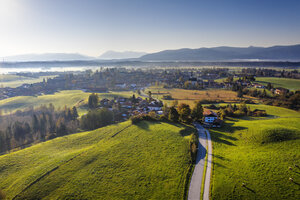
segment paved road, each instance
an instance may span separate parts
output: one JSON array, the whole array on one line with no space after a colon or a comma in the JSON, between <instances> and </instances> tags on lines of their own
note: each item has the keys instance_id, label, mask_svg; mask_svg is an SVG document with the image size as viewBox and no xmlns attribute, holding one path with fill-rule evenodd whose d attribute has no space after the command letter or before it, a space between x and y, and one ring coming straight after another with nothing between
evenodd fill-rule
<instances>
[{"instance_id":1,"label":"paved road","mask_svg":"<svg viewBox=\"0 0 300 200\"><path fill-rule=\"evenodd\" d=\"M203 199L205 200L209 200L210 184L211 178L212 162L212 145L211 138L210 134L208 130L206 130L208 146L207 148L208 154L207 165L205 178L204 189Z\"/></svg>"},{"instance_id":2,"label":"paved road","mask_svg":"<svg viewBox=\"0 0 300 200\"><path fill-rule=\"evenodd\" d=\"M199 142L197 155L195 168L191 179L188 195L188 200L200 200L201 185L202 185L204 167L206 154L208 153L208 162L207 170L205 175L204 196L203 194L204 200L209 200L210 179L211 169L211 156L212 158L211 152L212 152L210 136L209 132L205 129L199 124L195 124L199 134ZM208 143L208 152L206 151L206 147Z\"/></svg>"}]
</instances>

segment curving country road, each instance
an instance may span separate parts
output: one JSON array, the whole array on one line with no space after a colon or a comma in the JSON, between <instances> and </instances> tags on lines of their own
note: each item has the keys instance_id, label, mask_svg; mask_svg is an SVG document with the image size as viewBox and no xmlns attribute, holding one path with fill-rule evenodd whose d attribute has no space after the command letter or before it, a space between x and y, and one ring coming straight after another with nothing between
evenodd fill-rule
<instances>
[{"instance_id":1,"label":"curving country road","mask_svg":"<svg viewBox=\"0 0 300 200\"><path fill-rule=\"evenodd\" d=\"M199 124L195 124L196 127L198 131L199 137L199 142L196 163L193 174L191 180L188 195L188 200L201 200L199 199L209 200L209 195L210 183L211 175L212 153L212 147L211 140L209 132L205 129ZM201 199L200 196L203 177L204 176L205 176L204 189L203 197ZM207 154L208 156L206 174L203 174L205 165L205 158Z\"/></svg>"}]
</instances>

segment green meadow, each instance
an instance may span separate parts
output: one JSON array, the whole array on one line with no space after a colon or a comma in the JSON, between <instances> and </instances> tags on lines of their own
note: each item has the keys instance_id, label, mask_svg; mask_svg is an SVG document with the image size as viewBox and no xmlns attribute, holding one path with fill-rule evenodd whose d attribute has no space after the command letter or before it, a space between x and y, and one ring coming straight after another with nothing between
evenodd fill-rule
<instances>
[{"instance_id":1,"label":"green meadow","mask_svg":"<svg viewBox=\"0 0 300 200\"><path fill-rule=\"evenodd\" d=\"M274 86L272 87L281 87L286 88L293 91L298 90L300 89L300 81L299 79L285 78L267 77L255 77L256 81L254 82L267 86L268 83L270 83ZM220 82L220 83L225 81L226 79L227 78L223 78L219 79L216 79L215 82ZM234 78L234 81L238 80L238 78Z\"/></svg>"},{"instance_id":2,"label":"green meadow","mask_svg":"<svg viewBox=\"0 0 300 200\"><path fill-rule=\"evenodd\" d=\"M92 93L87 93L80 90L64 90L53 94L37 96L19 96L6 99L0 101L0 109L4 114L7 113L14 112L18 110L22 110L27 109L31 107L36 107L42 105L47 105L51 103L57 108L62 108L66 105L69 107L75 106L78 107L78 111L80 115L81 115L87 112L87 107L85 106L88 100L88 96ZM133 92L127 91L129 92L116 92L102 93L98 93L100 99L107 98L111 99L120 96L125 97L129 97L133 95Z\"/></svg>"},{"instance_id":3,"label":"green meadow","mask_svg":"<svg viewBox=\"0 0 300 200\"><path fill-rule=\"evenodd\" d=\"M41 82L44 80L42 79L53 78L55 77L55 75L51 76L41 76L37 78L33 78L29 77L14 75L7 74L3 75L0 75L0 86L3 87L10 87L15 88L20 86L25 83L30 84Z\"/></svg>"},{"instance_id":4,"label":"green meadow","mask_svg":"<svg viewBox=\"0 0 300 200\"><path fill-rule=\"evenodd\" d=\"M213 175L211 189L211 193L212 199L297 199L300 195L299 184L300 186L300 139L300 113L295 111L283 108L263 105L251 105L251 109L265 109L270 116L257 118L246 118L242 119L232 118L226 120L224 128L214 129L210 130L213 142Z\"/></svg>"},{"instance_id":5,"label":"green meadow","mask_svg":"<svg viewBox=\"0 0 300 200\"><path fill-rule=\"evenodd\" d=\"M261 84L264 85L268 85L266 84L270 83L275 87L281 87L286 88L290 90L299 90L300 88L300 80L298 79L284 78L266 77L257 77L256 80L256 82Z\"/></svg>"},{"instance_id":6,"label":"green meadow","mask_svg":"<svg viewBox=\"0 0 300 200\"><path fill-rule=\"evenodd\" d=\"M6 195L7 199L132 199L184 199L186 190L188 172L191 166L188 141L191 133L195 132L193 128L181 125L161 122L151 122L143 121L136 125L131 125L130 121L109 126L92 131L79 133L58 138L32 146L23 150L0 156L0 188Z\"/></svg>"}]
</instances>

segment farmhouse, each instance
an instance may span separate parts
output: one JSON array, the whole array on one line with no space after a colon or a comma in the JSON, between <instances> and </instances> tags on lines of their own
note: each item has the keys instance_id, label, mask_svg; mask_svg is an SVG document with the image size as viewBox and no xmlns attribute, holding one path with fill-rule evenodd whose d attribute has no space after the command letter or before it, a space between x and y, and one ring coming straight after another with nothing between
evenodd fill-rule
<instances>
[{"instance_id":1,"label":"farmhouse","mask_svg":"<svg viewBox=\"0 0 300 200\"><path fill-rule=\"evenodd\" d=\"M204 122L207 123L213 123L217 118L218 120L218 115L214 112L210 110L205 110L203 114L204 118Z\"/></svg>"},{"instance_id":2,"label":"farmhouse","mask_svg":"<svg viewBox=\"0 0 300 200\"><path fill-rule=\"evenodd\" d=\"M205 110L203 114L204 117L203 122L203 126L208 128L215 127L221 127L221 126L223 122L223 121L218 118L218 114L217 114L214 112L210 110Z\"/></svg>"},{"instance_id":3,"label":"farmhouse","mask_svg":"<svg viewBox=\"0 0 300 200\"><path fill-rule=\"evenodd\" d=\"M287 93L289 90L284 88L278 87L280 88L276 88L275 91L275 93L279 95Z\"/></svg>"}]
</instances>

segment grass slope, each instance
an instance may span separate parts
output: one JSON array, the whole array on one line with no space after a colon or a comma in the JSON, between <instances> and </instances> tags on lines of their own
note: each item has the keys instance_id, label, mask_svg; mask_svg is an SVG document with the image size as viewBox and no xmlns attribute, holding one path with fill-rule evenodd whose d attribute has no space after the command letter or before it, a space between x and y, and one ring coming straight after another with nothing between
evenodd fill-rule
<instances>
[{"instance_id":1,"label":"grass slope","mask_svg":"<svg viewBox=\"0 0 300 200\"><path fill-rule=\"evenodd\" d=\"M81 105L87 104L88 97L91 93L87 93L80 90L64 90L51 95L33 96L22 96L14 97L2 100L0 100L0 109L5 113L14 112L19 109L22 110L31 107L36 107L42 105L47 105L51 103L57 108L62 108L66 105L69 107L75 106L79 107L78 111L80 115L86 112L88 109ZM114 97L120 96L127 97L132 96L133 92L112 92L108 93L98 93L100 99L104 98L108 98L110 99Z\"/></svg>"},{"instance_id":2,"label":"grass slope","mask_svg":"<svg viewBox=\"0 0 300 200\"><path fill-rule=\"evenodd\" d=\"M268 85L266 84L270 83L275 87L281 87L286 88L290 90L299 90L300 88L300 80L298 79L283 78L265 77L257 77L256 80L256 82L261 84L264 85Z\"/></svg>"},{"instance_id":3,"label":"grass slope","mask_svg":"<svg viewBox=\"0 0 300 200\"><path fill-rule=\"evenodd\" d=\"M282 108L263 105L251 105L252 109L257 108L266 110L270 116L256 119L235 119L227 120L225 127L218 129L210 130L213 142L213 150L214 154L213 161L213 168L212 199L297 199L300 194L299 188L300 180L300 169L294 166L295 164L299 165L300 155L300 142L299 138L300 134L300 113L298 112ZM280 136L282 130L286 132L294 134L291 140L283 141L275 141L273 137L266 137L266 134L277 132ZM291 176L295 182L288 181ZM242 187L242 183L246 183L246 187ZM287 169L292 166L292 170Z\"/></svg>"},{"instance_id":4,"label":"grass slope","mask_svg":"<svg viewBox=\"0 0 300 200\"><path fill-rule=\"evenodd\" d=\"M41 76L37 78L32 78L23 76L13 75L0 75L0 86L3 87L10 87L15 88L20 86L25 83L30 84L41 82L44 80L42 79L52 78L56 77L55 75L49 76Z\"/></svg>"},{"instance_id":5,"label":"grass slope","mask_svg":"<svg viewBox=\"0 0 300 200\"><path fill-rule=\"evenodd\" d=\"M190 159L188 151L188 140L194 129L180 125L175 125L159 122L142 122L137 125L130 125L129 121L88 132L70 135L58 138L12 153L0 157L0 188L6 193L8 200L13 198L20 199L136 199L183 199L186 182L186 175L190 166Z\"/></svg>"}]
</instances>

